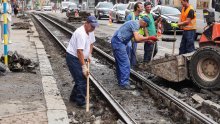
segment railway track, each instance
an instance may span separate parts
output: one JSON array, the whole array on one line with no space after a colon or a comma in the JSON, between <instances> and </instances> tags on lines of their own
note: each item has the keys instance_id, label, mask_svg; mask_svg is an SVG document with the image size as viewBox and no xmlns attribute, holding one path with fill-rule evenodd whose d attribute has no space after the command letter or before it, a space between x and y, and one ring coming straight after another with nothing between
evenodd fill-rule
<instances>
[{"instance_id":1,"label":"railway track","mask_svg":"<svg viewBox=\"0 0 220 124\"><path fill-rule=\"evenodd\" d=\"M194 123L200 123L215 124L216 122L206 116L188 105L182 101L171 95L164 90L147 79L135 71L131 69L131 77L139 82L139 86L141 83L142 87L148 88L148 92L156 99L162 104L166 105L170 110L175 111L180 111L178 112L182 117L186 118L187 122ZM33 15L44 27L54 38L61 46L65 51L65 49L68 41L71 36L72 32L74 29L74 27L68 25L53 19L45 16L46 15ZM112 96L104 87L102 84L95 80L94 76L90 76L90 81L94 83L95 85L108 101L117 112L125 123L138 123L133 120L137 120L138 119L133 119L125 110ZM104 52L100 49L94 46L94 50L100 54L101 56L105 58L112 63L114 63L114 58ZM57 27L57 31L55 32L50 30L48 25L54 25L51 27ZM48 20L46 21L50 23L45 24L43 20Z\"/></svg>"}]
</instances>

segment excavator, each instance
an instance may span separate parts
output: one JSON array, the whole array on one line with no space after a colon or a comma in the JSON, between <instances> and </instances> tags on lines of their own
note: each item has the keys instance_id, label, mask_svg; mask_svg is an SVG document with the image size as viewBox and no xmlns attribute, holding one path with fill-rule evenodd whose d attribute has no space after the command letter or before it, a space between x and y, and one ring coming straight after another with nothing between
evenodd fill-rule
<instances>
[{"instance_id":1,"label":"excavator","mask_svg":"<svg viewBox=\"0 0 220 124\"><path fill-rule=\"evenodd\" d=\"M180 82L187 79L193 81L198 87L206 89L213 89L220 88L220 22L215 21L215 11L207 9L204 9L203 12L204 18L206 21L207 25L204 29L204 31L201 35L199 42L199 47L195 52L179 55L172 55L166 56L162 58L152 60L148 66L147 66L152 74L153 74L169 81L174 82Z\"/></svg>"}]
</instances>

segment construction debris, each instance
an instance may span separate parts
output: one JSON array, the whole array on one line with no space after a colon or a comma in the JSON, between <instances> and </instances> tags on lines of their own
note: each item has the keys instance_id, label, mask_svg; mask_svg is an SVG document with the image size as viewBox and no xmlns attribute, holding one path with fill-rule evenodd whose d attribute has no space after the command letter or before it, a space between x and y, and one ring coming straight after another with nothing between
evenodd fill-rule
<instances>
[{"instance_id":1,"label":"construction debris","mask_svg":"<svg viewBox=\"0 0 220 124\"><path fill-rule=\"evenodd\" d=\"M30 22L18 22L16 23L12 23L14 24L10 25L14 27L11 29L29 29L32 25L28 23Z\"/></svg>"},{"instance_id":2,"label":"construction debris","mask_svg":"<svg viewBox=\"0 0 220 124\"><path fill-rule=\"evenodd\" d=\"M0 63L0 76L5 75L6 69L7 71L7 66L1 62Z\"/></svg>"},{"instance_id":3,"label":"construction debris","mask_svg":"<svg viewBox=\"0 0 220 124\"><path fill-rule=\"evenodd\" d=\"M85 21L86 21L87 17L91 15L92 14L86 11L80 11L79 14L80 17L82 17L82 20Z\"/></svg>"},{"instance_id":4,"label":"construction debris","mask_svg":"<svg viewBox=\"0 0 220 124\"><path fill-rule=\"evenodd\" d=\"M17 51L14 52L10 51L8 53L8 67L10 71L15 72L20 72L24 71L33 73L37 73L33 71L35 70L34 69L38 66L39 66L39 63L34 62L29 59L24 57L24 56L17 53ZM4 72L6 69L4 65L3 67L4 63L3 65L4 59L4 57L3 54L0 60L1 63L0 63L0 71ZM1 65L2 64L3 64L2 67Z\"/></svg>"},{"instance_id":5,"label":"construction debris","mask_svg":"<svg viewBox=\"0 0 220 124\"><path fill-rule=\"evenodd\" d=\"M192 97L195 101L201 104L201 103L205 101L204 99L197 94L194 94Z\"/></svg>"},{"instance_id":6,"label":"construction debris","mask_svg":"<svg viewBox=\"0 0 220 124\"><path fill-rule=\"evenodd\" d=\"M17 18L24 19L30 19L30 16L26 14L21 14L17 16Z\"/></svg>"},{"instance_id":7,"label":"construction debris","mask_svg":"<svg viewBox=\"0 0 220 124\"><path fill-rule=\"evenodd\" d=\"M74 11L72 13L71 11L69 18L67 19L71 22L77 22L86 21L87 17L91 15L89 12L85 11L80 11L78 16L77 17Z\"/></svg>"}]
</instances>

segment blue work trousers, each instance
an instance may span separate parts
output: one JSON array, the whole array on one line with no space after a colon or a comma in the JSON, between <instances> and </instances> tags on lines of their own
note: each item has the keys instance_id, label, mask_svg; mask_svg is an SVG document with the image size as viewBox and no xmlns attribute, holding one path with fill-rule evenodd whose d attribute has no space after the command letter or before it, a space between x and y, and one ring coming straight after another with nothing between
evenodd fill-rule
<instances>
[{"instance_id":1,"label":"blue work trousers","mask_svg":"<svg viewBox=\"0 0 220 124\"><path fill-rule=\"evenodd\" d=\"M149 62L151 59L152 54L154 46L154 44L152 43L145 42L144 45L144 57L143 61L145 62ZM155 47L153 55L153 57L157 54L158 50L157 44L155 41Z\"/></svg>"},{"instance_id":2,"label":"blue work trousers","mask_svg":"<svg viewBox=\"0 0 220 124\"><path fill-rule=\"evenodd\" d=\"M111 42L113 53L115 60L116 72L118 83L121 86L129 85L130 69L130 64L128 55L126 49L126 44L123 43L120 39L115 36L115 37L112 38Z\"/></svg>"},{"instance_id":3,"label":"blue work trousers","mask_svg":"<svg viewBox=\"0 0 220 124\"><path fill-rule=\"evenodd\" d=\"M183 33L181 43L180 42L179 54L183 54L193 52L195 49L194 43L195 37L195 32L196 34L195 30L184 30Z\"/></svg>"},{"instance_id":4,"label":"blue work trousers","mask_svg":"<svg viewBox=\"0 0 220 124\"><path fill-rule=\"evenodd\" d=\"M131 66L135 66L137 64L136 53L137 47L137 43L136 42L132 42L130 41L127 45L126 50L129 57Z\"/></svg>"},{"instance_id":5,"label":"blue work trousers","mask_svg":"<svg viewBox=\"0 0 220 124\"><path fill-rule=\"evenodd\" d=\"M78 58L68 53L67 52L66 59L67 65L72 76L74 78L75 84L73 88L71 93L70 98L71 101L75 101L79 106L85 105L86 88L86 79L84 75L83 76L82 68L80 62Z\"/></svg>"}]
</instances>

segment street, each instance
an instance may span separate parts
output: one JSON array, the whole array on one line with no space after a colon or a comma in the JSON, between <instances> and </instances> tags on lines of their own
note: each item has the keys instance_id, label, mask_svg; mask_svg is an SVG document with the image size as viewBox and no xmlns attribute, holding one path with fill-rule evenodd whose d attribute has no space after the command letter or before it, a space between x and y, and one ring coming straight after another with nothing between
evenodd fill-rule
<instances>
[{"instance_id":1,"label":"street","mask_svg":"<svg viewBox=\"0 0 220 124\"><path fill-rule=\"evenodd\" d=\"M119 23L113 22L110 26L109 21L109 19L107 18L103 18L105 19L98 20L99 24L100 24L98 28L95 31L95 35L99 37L108 38L110 43L110 40L115 31L124 23ZM155 58L159 58L164 56L166 54L164 53L172 54L173 44L174 43L168 42L158 41L158 52ZM143 58L144 50L144 43L138 43L137 54L137 60L141 62ZM182 32L177 32L176 38L177 40L175 43L175 50L174 54L178 54L179 52L179 48L182 36ZM53 12L47 12L45 13L51 14L55 16L57 16L61 18L67 19L66 14L67 13ZM204 25L204 21L202 21L203 18L201 12L203 11L198 11L199 13L198 22L200 26L198 27L201 27L201 25ZM169 32L165 34L162 34L162 37L167 38L173 38L174 36L174 32ZM197 49L199 47L198 42L199 41L195 41L195 45ZM202 30L203 28L199 29Z\"/></svg>"},{"instance_id":2,"label":"street","mask_svg":"<svg viewBox=\"0 0 220 124\"><path fill-rule=\"evenodd\" d=\"M124 23L112 23L112 25L109 25L109 23L108 19L102 19L104 20L99 20L100 25L97 29L96 31L96 35L99 35L104 36L106 35L102 35L107 33L109 38L110 37L114 34L114 32ZM158 41L158 49L159 47L158 54L157 53L156 58L159 57L164 56L165 53L172 54L173 43L168 42ZM177 32L176 38L177 40L175 44L175 54L178 54L179 52L179 48L182 36L182 32ZM144 43L140 43L139 42L137 51L138 55L143 56L144 53L143 48L144 50L143 46L144 48ZM162 37L167 38L173 38L174 36L174 32L169 32L167 33L162 35ZM196 47L198 47L198 43L196 40L195 43Z\"/></svg>"}]
</instances>

